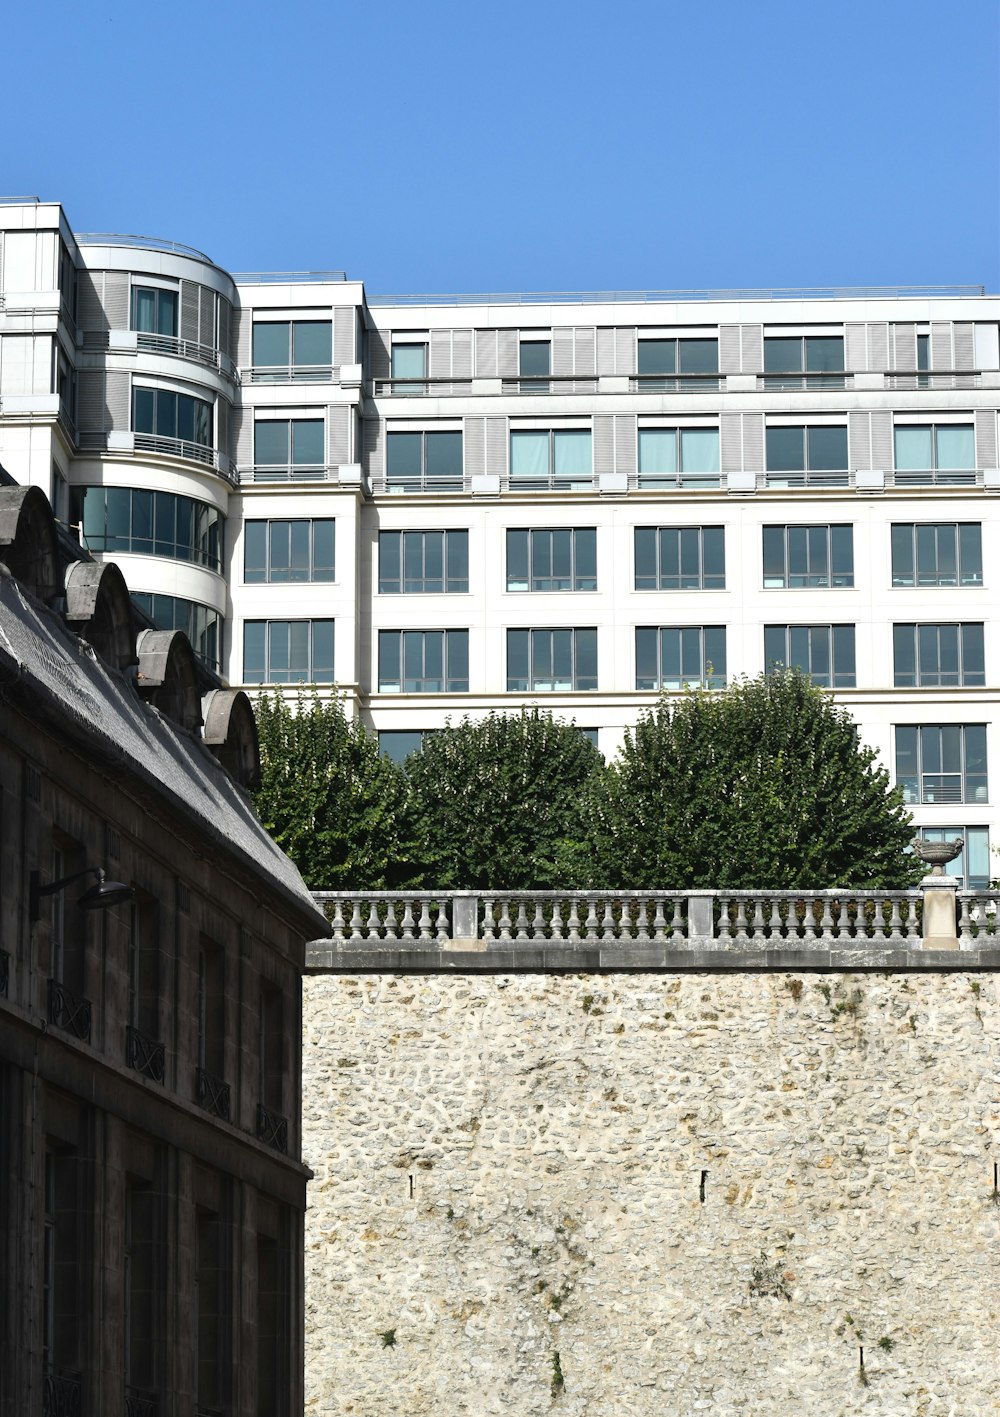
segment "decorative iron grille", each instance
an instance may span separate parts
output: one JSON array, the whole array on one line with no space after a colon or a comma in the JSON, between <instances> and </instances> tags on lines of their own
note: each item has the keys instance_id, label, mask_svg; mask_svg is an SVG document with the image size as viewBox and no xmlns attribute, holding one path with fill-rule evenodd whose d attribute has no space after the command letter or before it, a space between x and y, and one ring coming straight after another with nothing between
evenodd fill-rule
<instances>
[{"instance_id":1,"label":"decorative iron grille","mask_svg":"<svg viewBox=\"0 0 1000 1417\"><path fill-rule=\"evenodd\" d=\"M157 1400L155 1396L127 1387L124 1402L124 1417L157 1417Z\"/></svg>"},{"instance_id":2,"label":"decorative iron grille","mask_svg":"<svg viewBox=\"0 0 1000 1417\"><path fill-rule=\"evenodd\" d=\"M0 996L7 997L9 989L9 973L10 957L7 951L0 950Z\"/></svg>"},{"instance_id":3,"label":"decorative iron grille","mask_svg":"<svg viewBox=\"0 0 1000 1417\"><path fill-rule=\"evenodd\" d=\"M48 979L48 1022L84 1041L90 1041L92 1006L89 1000L76 995L55 979Z\"/></svg>"},{"instance_id":4,"label":"decorative iron grille","mask_svg":"<svg viewBox=\"0 0 1000 1417\"><path fill-rule=\"evenodd\" d=\"M230 1084L216 1077L203 1068L199 1067L196 1070L196 1094L198 1103L206 1110L223 1120L230 1121Z\"/></svg>"},{"instance_id":5,"label":"decorative iron grille","mask_svg":"<svg viewBox=\"0 0 1000 1417\"><path fill-rule=\"evenodd\" d=\"M134 1026L128 1025L126 1029L126 1060L128 1066L157 1082L163 1083L165 1071L165 1052L164 1045L150 1038Z\"/></svg>"},{"instance_id":6,"label":"decorative iron grille","mask_svg":"<svg viewBox=\"0 0 1000 1417\"><path fill-rule=\"evenodd\" d=\"M288 1122L285 1117L269 1110L263 1104L257 1103L256 1130L257 1138L283 1154L287 1154L288 1146Z\"/></svg>"},{"instance_id":7,"label":"decorative iron grille","mask_svg":"<svg viewBox=\"0 0 1000 1417\"><path fill-rule=\"evenodd\" d=\"M79 1376L50 1371L45 1374L43 1392L43 1417L82 1417L82 1382Z\"/></svg>"}]
</instances>

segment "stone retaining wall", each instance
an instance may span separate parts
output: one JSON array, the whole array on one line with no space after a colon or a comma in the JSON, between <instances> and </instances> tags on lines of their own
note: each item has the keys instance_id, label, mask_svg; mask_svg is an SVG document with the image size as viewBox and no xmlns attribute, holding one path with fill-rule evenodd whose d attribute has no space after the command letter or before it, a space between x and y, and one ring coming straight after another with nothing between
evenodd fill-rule
<instances>
[{"instance_id":1,"label":"stone retaining wall","mask_svg":"<svg viewBox=\"0 0 1000 1417\"><path fill-rule=\"evenodd\" d=\"M313 1170L306 1230L306 1412L375 1417L392 1414L653 1417L675 1414L884 1414L938 1417L1000 1412L1000 1205L994 1178L1000 1155L1000 999L996 973L951 973L315 974L304 982L304 1153Z\"/></svg>"}]
</instances>

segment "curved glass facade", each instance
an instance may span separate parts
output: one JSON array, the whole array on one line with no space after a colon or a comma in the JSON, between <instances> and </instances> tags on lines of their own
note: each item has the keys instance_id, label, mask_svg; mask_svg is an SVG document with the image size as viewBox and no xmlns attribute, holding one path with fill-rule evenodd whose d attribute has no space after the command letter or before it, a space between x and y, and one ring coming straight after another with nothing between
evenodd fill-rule
<instances>
[{"instance_id":1,"label":"curved glass facade","mask_svg":"<svg viewBox=\"0 0 1000 1417\"><path fill-rule=\"evenodd\" d=\"M81 523L83 544L91 552L127 552L168 557L190 562L221 573L222 566L224 517L214 506L186 496L149 490L111 487L87 487L82 489Z\"/></svg>"},{"instance_id":2,"label":"curved glass facade","mask_svg":"<svg viewBox=\"0 0 1000 1417\"><path fill-rule=\"evenodd\" d=\"M211 670L221 672L221 616L214 610L197 602L162 594L132 592L132 600L154 621L157 628L163 630L181 630L186 634L196 653Z\"/></svg>"}]
</instances>

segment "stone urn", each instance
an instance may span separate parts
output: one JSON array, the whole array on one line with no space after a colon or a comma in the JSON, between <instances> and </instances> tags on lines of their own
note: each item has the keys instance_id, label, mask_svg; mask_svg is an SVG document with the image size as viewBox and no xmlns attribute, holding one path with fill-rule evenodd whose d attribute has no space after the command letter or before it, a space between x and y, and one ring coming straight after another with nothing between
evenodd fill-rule
<instances>
[{"instance_id":1,"label":"stone urn","mask_svg":"<svg viewBox=\"0 0 1000 1417\"><path fill-rule=\"evenodd\" d=\"M945 865L953 860L962 852L964 844L963 838L956 838L949 842L929 841L922 838L915 838L912 847L914 855L932 867L931 876L943 876Z\"/></svg>"}]
</instances>

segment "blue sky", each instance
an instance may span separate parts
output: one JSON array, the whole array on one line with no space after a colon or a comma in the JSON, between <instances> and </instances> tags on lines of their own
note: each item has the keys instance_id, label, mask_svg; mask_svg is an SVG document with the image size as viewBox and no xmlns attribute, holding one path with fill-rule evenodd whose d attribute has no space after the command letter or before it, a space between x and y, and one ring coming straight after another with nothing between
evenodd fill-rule
<instances>
[{"instance_id":1,"label":"blue sky","mask_svg":"<svg viewBox=\"0 0 1000 1417\"><path fill-rule=\"evenodd\" d=\"M715 0L709 4L520 0L502 4L285 0L284 4L55 2L10 6L6 20L5 108L9 119L0 190L63 201L74 228L164 236L196 246L233 271L344 268L376 293L975 283L1000 291L1000 0L843 0L824 6L801 0Z\"/></svg>"}]
</instances>

